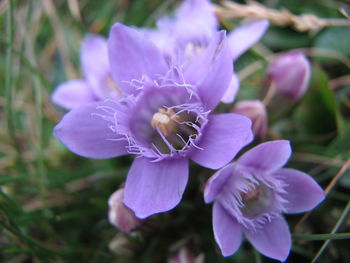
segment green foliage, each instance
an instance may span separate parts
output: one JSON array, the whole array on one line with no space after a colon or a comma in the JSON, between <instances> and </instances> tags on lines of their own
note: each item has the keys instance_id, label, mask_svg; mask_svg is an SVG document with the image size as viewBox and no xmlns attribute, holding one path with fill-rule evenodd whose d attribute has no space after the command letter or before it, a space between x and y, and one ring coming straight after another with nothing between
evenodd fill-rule
<instances>
[{"instance_id":1,"label":"green foliage","mask_svg":"<svg viewBox=\"0 0 350 263\"><path fill-rule=\"evenodd\" d=\"M336 131L337 127L336 118L337 118L336 105L333 93L330 89L328 83L328 79L324 72L318 67L314 67L308 91L295 113L297 121L300 121L300 127L302 127L302 132L313 135L322 134L329 134Z\"/></svg>"}]
</instances>

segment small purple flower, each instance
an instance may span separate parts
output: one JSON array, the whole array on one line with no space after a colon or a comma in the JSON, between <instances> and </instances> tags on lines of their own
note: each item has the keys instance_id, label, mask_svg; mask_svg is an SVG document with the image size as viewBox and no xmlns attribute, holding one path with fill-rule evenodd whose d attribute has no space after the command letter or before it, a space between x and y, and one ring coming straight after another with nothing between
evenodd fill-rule
<instances>
[{"instance_id":1,"label":"small purple flower","mask_svg":"<svg viewBox=\"0 0 350 263\"><path fill-rule=\"evenodd\" d=\"M268 142L258 145L244 154L235 162L228 165L217 172L207 181L204 196L206 204L214 201L213 212L213 221L214 235L223 255L228 256L234 254L240 246L243 235L251 242L256 249L266 256L282 261L286 259L291 248L291 237L288 225L281 213L299 213L311 210L319 204L324 198L324 192L316 182L308 175L300 171L283 167L291 155L291 149L288 141L281 140Z\"/></svg>"},{"instance_id":2,"label":"small purple flower","mask_svg":"<svg viewBox=\"0 0 350 263\"><path fill-rule=\"evenodd\" d=\"M234 113L240 114L246 116L251 119L253 128L253 132L255 136L260 138L264 138L267 132L267 114L265 105L260 101L258 100L244 100L246 101L241 101L236 104L235 105L232 111Z\"/></svg>"},{"instance_id":3,"label":"small purple flower","mask_svg":"<svg viewBox=\"0 0 350 263\"><path fill-rule=\"evenodd\" d=\"M132 230L133 230L137 227L143 222L135 216L134 212L124 205L123 201L124 199L124 189L122 188L115 192L111 195L108 202L109 206L109 210L108 217L111 224L112 224L119 229L126 233L128 233Z\"/></svg>"},{"instance_id":4,"label":"small purple flower","mask_svg":"<svg viewBox=\"0 0 350 263\"><path fill-rule=\"evenodd\" d=\"M115 83L111 78L108 57L107 40L99 35L88 34L83 40L81 49L80 58L84 79L78 79L70 80L59 85L54 92L52 96L53 102L58 105L69 110L85 104L102 100L111 97L119 96L120 92Z\"/></svg>"},{"instance_id":5,"label":"small purple flower","mask_svg":"<svg viewBox=\"0 0 350 263\"><path fill-rule=\"evenodd\" d=\"M54 135L74 153L91 158L109 158L129 154L137 155L128 174L125 187L124 202L140 218L145 218L155 213L167 211L175 207L180 201L188 179L188 168L190 159L203 166L213 169L218 169L232 160L238 151L252 140L251 121L246 117L236 114L211 114L228 87L232 73L232 62L230 58L224 32L217 32L205 51L189 64L169 65L160 50L151 42L135 30L118 23L112 27L108 43L112 77L124 94L122 98L82 106L67 113L55 128Z\"/></svg>"},{"instance_id":6,"label":"small purple flower","mask_svg":"<svg viewBox=\"0 0 350 263\"><path fill-rule=\"evenodd\" d=\"M282 97L288 100L294 101L299 99L303 96L307 89L310 79L310 73L311 71L310 64L305 55L300 52L296 51L292 51L279 56L269 65L268 70L268 79L271 84L270 88L274 89L275 95Z\"/></svg>"},{"instance_id":7,"label":"small purple flower","mask_svg":"<svg viewBox=\"0 0 350 263\"><path fill-rule=\"evenodd\" d=\"M206 48L217 31L219 24L210 1L206 0L185 0L175 13L175 17L162 17L157 22L158 30L143 30L144 34L158 46L169 60L175 60L179 59L183 61L191 61ZM227 37L227 41L230 52L230 58L234 61L245 52L261 38L265 32L269 24L267 20L260 20L240 27L229 33ZM221 101L225 103L231 103L234 99L239 88L239 81L237 75L233 73L230 84Z\"/></svg>"}]
</instances>

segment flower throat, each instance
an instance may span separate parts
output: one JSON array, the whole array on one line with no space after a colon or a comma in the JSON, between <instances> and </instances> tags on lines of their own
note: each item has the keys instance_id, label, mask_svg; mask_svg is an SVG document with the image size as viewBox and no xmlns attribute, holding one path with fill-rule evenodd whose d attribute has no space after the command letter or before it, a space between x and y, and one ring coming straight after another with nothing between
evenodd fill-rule
<instances>
[{"instance_id":1,"label":"flower throat","mask_svg":"<svg viewBox=\"0 0 350 263\"><path fill-rule=\"evenodd\" d=\"M186 110L177 110L173 108L159 108L157 112L153 114L152 118L150 123L152 128L157 131L153 138L153 143L160 152L164 154L170 153L174 151L179 151L187 149L191 142L193 140L197 137L198 133L196 127L200 128L200 123L198 122L197 117L194 113Z\"/></svg>"}]
</instances>

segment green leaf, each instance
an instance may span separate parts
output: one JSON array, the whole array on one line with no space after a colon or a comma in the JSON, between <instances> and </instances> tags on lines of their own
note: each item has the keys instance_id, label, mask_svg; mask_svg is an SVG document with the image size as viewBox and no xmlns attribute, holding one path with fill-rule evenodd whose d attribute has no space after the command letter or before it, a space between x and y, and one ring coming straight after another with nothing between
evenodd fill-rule
<instances>
[{"instance_id":1,"label":"green leaf","mask_svg":"<svg viewBox=\"0 0 350 263\"><path fill-rule=\"evenodd\" d=\"M300 123L300 127L306 134L313 135L329 135L337 130L337 110L334 95L328 84L328 78L321 68L317 67L313 67L313 69L310 86L308 91L303 100L301 104L296 111L295 115L296 121Z\"/></svg>"},{"instance_id":2,"label":"green leaf","mask_svg":"<svg viewBox=\"0 0 350 263\"><path fill-rule=\"evenodd\" d=\"M308 35L310 34L297 32L295 30L283 28L271 27L264 36L262 40L263 43L270 48L274 50L282 50L291 49L308 46L312 43L310 36Z\"/></svg>"},{"instance_id":3,"label":"green leaf","mask_svg":"<svg viewBox=\"0 0 350 263\"><path fill-rule=\"evenodd\" d=\"M328 49L339 52L345 56L349 57L350 55L349 43L350 41L350 28L348 27L332 27L326 29L319 34L315 40L314 44L316 48L327 49ZM329 64L334 64L335 61L328 58L326 62L325 58L318 60Z\"/></svg>"}]
</instances>

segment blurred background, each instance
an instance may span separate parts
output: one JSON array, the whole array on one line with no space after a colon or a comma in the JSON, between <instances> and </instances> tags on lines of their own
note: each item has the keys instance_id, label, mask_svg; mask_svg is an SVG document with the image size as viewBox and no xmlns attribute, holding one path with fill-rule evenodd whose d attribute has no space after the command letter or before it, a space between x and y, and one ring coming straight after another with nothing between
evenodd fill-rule
<instances>
[{"instance_id":1,"label":"blurred background","mask_svg":"<svg viewBox=\"0 0 350 263\"><path fill-rule=\"evenodd\" d=\"M107 37L111 25L117 21L139 27L154 27L157 18L174 10L182 2L165 0L103 0L99 1L77 0L1 0L0 5L1 26L0 41L0 214L0 262L16 263L47 262L155 262L165 262L183 247L188 247L194 255L203 254L206 262L274 262L258 254L250 244L244 243L238 254L228 258L222 257L215 243L211 227L211 206L204 204L201 190L205 181L213 172L193 165L189 185L180 206L170 212L152 217L137 231L128 235L121 233L108 222L108 197L122 185L132 160L130 156L108 160L91 160L74 155L52 136L52 129L65 112L51 102L50 95L58 84L74 78L81 78L79 56L81 40L87 32L100 34ZM306 218L301 215L287 216L293 236L293 249L287 262L350 262L349 244L350 220L347 216L350 209L350 96L350 27L346 25L350 8L350 1L320 0L267 0L257 2L266 8L288 11L296 15L311 14L320 19L317 24L300 28L292 24L281 25L271 17L271 26L261 41L236 61L235 68L241 80L241 88L236 101L259 98L266 81L266 69L271 58L274 54L293 49L301 50L313 64L313 75L308 91L302 99L283 112L275 105L269 105L269 128L267 139L290 139L295 153L287 166L299 169L312 175L327 191L327 199ZM222 29L232 30L250 17L225 16L218 11ZM219 110L226 111L232 108L233 104L220 106ZM329 243L321 247L328 238ZM320 21L327 21L324 26Z\"/></svg>"}]
</instances>

